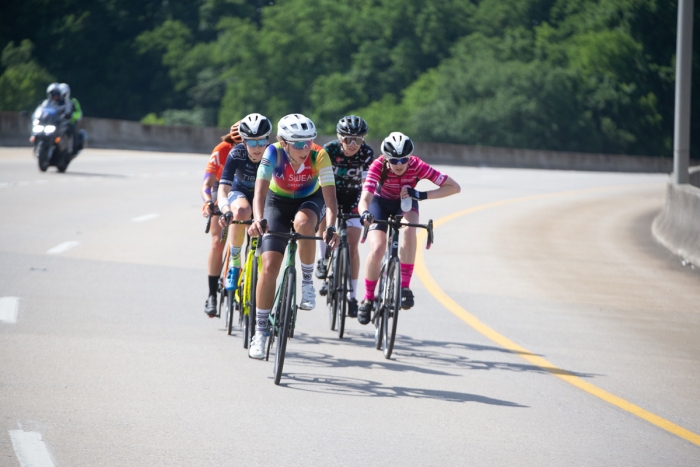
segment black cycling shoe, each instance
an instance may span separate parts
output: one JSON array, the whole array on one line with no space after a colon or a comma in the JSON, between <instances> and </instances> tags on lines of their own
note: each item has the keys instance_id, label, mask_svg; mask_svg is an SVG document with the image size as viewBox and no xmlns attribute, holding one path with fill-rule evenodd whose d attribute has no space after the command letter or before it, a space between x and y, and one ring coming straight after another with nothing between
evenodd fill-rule
<instances>
[{"instance_id":1,"label":"black cycling shoe","mask_svg":"<svg viewBox=\"0 0 700 467\"><path fill-rule=\"evenodd\" d=\"M347 316L351 318L356 318L358 315L358 302L356 298L349 298L348 301L348 309Z\"/></svg>"},{"instance_id":2,"label":"black cycling shoe","mask_svg":"<svg viewBox=\"0 0 700 467\"><path fill-rule=\"evenodd\" d=\"M364 299L361 303L358 309L357 317L359 324L365 325L369 323L371 319L371 313L373 308L374 302L369 300Z\"/></svg>"},{"instance_id":3,"label":"black cycling shoe","mask_svg":"<svg viewBox=\"0 0 700 467\"><path fill-rule=\"evenodd\" d=\"M209 296L206 301L205 303L205 307L204 312L211 318L215 317L217 313L217 300L216 296Z\"/></svg>"},{"instance_id":4,"label":"black cycling shoe","mask_svg":"<svg viewBox=\"0 0 700 467\"><path fill-rule=\"evenodd\" d=\"M315 274L318 279L325 279L327 275L328 272L327 267L324 261L324 259L320 259L317 261L317 265L316 269Z\"/></svg>"},{"instance_id":5,"label":"black cycling shoe","mask_svg":"<svg viewBox=\"0 0 700 467\"><path fill-rule=\"evenodd\" d=\"M404 287L401 291L401 305L402 309L406 310L412 308L414 305L414 297L412 291L408 287Z\"/></svg>"},{"instance_id":6,"label":"black cycling shoe","mask_svg":"<svg viewBox=\"0 0 700 467\"><path fill-rule=\"evenodd\" d=\"M325 281L319 291L319 294L322 296L326 296L328 292L328 287L326 282Z\"/></svg>"}]
</instances>

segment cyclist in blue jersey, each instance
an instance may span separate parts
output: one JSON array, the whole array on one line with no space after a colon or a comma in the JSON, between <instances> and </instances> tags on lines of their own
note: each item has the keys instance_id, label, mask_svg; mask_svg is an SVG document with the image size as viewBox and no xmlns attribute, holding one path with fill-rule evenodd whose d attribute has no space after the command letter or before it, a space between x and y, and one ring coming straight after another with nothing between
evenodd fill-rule
<instances>
[{"instance_id":1,"label":"cyclist in blue jersey","mask_svg":"<svg viewBox=\"0 0 700 467\"><path fill-rule=\"evenodd\" d=\"M269 136L272 130L272 125L269 119L259 114L255 113L247 116L240 121L238 131L244 142L233 147L228 155L219 184L218 193L218 206L222 213L219 222L223 229L228 226L231 220L250 220L252 215L252 207L256 178L259 165L266 148L269 143ZM224 285L227 290L233 290L236 286L241 267L241 260L240 253L245 237L245 225L235 224L230 227L228 236L231 249L230 259Z\"/></svg>"}]
</instances>

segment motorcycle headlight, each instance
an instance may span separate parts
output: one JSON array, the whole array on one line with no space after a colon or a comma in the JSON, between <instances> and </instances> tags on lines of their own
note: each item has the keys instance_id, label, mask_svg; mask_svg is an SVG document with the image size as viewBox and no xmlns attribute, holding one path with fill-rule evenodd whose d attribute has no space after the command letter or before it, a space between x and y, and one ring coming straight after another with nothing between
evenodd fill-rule
<instances>
[{"instance_id":1,"label":"motorcycle headlight","mask_svg":"<svg viewBox=\"0 0 700 467\"><path fill-rule=\"evenodd\" d=\"M33 128L33 133L40 133L44 131L44 126L40 125L34 125Z\"/></svg>"},{"instance_id":2,"label":"motorcycle headlight","mask_svg":"<svg viewBox=\"0 0 700 467\"><path fill-rule=\"evenodd\" d=\"M56 129L56 126L52 125L46 125L44 128L44 132L47 134L53 133Z\"/></svg>"}]
</instances>

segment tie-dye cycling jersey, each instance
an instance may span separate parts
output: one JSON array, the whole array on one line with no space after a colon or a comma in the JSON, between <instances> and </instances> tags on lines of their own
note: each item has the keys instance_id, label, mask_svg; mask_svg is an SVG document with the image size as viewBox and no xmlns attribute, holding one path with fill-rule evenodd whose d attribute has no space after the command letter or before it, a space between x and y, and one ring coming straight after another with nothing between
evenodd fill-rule
<instances>
[{"instance_id":1,"label":"tie-dye cycling jersey","mask_svg":"<svg viewBox=\"0 0 700 467\"><path fill-rule=\"evenodd\" d=\"M281 143L276 143L267 147L258 169L257 178L270 181L270 189L277 195L288 198L305 198L316 192L320 186L330 186L335 184L333 169L327 152L320 146L313 143L309 156L299 169L295 172L291 165L286 152L282 147Z\"/></svg>"}]
</instances>

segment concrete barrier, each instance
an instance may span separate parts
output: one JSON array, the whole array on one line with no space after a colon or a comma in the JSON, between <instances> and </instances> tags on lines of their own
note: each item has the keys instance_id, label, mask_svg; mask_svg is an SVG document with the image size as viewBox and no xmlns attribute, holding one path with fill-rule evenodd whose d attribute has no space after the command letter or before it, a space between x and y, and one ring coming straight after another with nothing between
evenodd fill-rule
<instances>
[{"instance_id":1,"label":"concrete barrier","mask_svg":"<svg viewBox=\"0 0 700 467\"><path fill-rule=\"evenodd\" d=\"M671 173L673 164L672 158L548 151L436 143L416 143L416 154L429 163L455 165L569 170ZM89 147L177 152L191 152L208 154L220 140L220 136L226 133L228 129L179 126L144 125L138 122L85 117L79 125L89 132ZM0 146L29 146L30 117L16 112L0 112ZM381 140L368 140L369 144L379 153ZM321 144L331 140L333 136L321 136L316 141Z\"/></svg>"},{"instance_id":2,"label":"concrete barrier","mask_svg":"<svg viewBox=\"0 0 700 467\"><path fill-rule=\"evenodd\" d=\"M700 188L700 166L689 167L689 183L694 186Z\"/></svg>"},{"instance_id":3,"label":"concrete barrier","mask_svg":"<svg viewBox=\"0 0 700 467\"><path fill-rule=\"evenodd\" d=\"M687 184L677 185L669 182L667 189L667 195L664 207L660 214L654 219L652 226L652 232L656 240L672 252L687 261L700 267L700 188Z\"/></svg>"}]
</instances>

